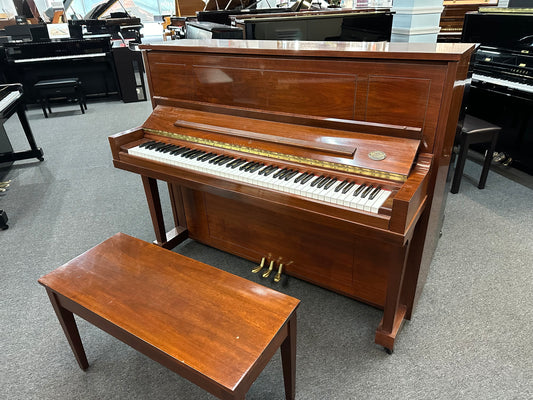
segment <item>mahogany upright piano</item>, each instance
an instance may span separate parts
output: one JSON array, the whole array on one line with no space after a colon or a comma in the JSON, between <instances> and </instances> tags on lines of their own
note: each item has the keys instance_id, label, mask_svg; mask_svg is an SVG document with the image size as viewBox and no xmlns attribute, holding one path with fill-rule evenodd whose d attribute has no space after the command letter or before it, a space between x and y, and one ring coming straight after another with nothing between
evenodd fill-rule
<instances>
[{"instance_id":1,"label":"mahogany upright piano","mask_svg":"<svg viewBox=\"0 0 533 400\"><path fill-rule=\"evenodd\" d=\"M264 265L263 271L272 266L274 277L285 273L385 310L374 341L391 352L403 319L409 319L425 279L441 226L446 178L472 47L468 44L401 44L391 43L182 40L166 44L142 45L154 111L143 126L109 137L115 166L141 175L158 245L171 249L187 237ZM157 184L158 179L168 183L174 219L172 229L166 233Z\"/></svg>"}]
</instances>

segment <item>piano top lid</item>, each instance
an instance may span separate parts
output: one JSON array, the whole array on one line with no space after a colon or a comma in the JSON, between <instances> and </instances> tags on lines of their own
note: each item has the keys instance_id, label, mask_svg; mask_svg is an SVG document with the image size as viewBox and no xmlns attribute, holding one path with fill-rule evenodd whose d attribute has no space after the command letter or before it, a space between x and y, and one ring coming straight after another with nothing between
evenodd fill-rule
<instances>
[{"instance_id":1,"label":"piano top lid","mask_svg":"<svg viewBox=\"0 0 533 400\"><path fill-rule=\"evenodd\" d=\"M152 44L143 44L139 46L143 50L194 52L236 54L242 55L247 54L253 55L257 54L270 55L292 55L300 57L335 57L385 59L391 58L395 59L414 60L422 59L427 60L454 61L462 59L465 55L469 55L474 49L474 44L466 43L401 43L379 42L293 41L257 40L191 39L181 39L183 40Z\"/></svg>"},{"instance_id":2,"label":"piano top lid","mask_svg":"<svg viewBox=\"0 0 533 400\"><path fill-rule=\"evenodd\" d=\"M145 132L198 144L211 146L226 150L230 150L323 168L403 182L407 179L419 148L420 140L386 136L333 129L319 128L243 117L158 105L142 127Z\"/></svg>"}]
</instances>

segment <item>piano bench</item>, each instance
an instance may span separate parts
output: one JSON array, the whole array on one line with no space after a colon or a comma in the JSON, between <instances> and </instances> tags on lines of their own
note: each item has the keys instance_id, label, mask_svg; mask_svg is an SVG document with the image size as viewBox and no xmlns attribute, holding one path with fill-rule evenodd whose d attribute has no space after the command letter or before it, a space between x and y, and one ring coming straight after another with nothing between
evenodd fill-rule
<instances>
[{"instance_id":1,"label":"piano bench","mask_svg":"<svg viewBox=\"0 0 533 400\"><path fill-rule=\"evenodd\" d=\"M488 143L488 149L486 150L483 167L478 186L479 189L484 189L493 155L501 127L495 125L470 115L466 115L464 121L462 129L460 133L456 138L456 144L459 144L459 153L451 188L451 193L458 193L461 181L469 147L471 144Z\"/></svg>"},{"instance_id":2,"label":"piano bench","mask_svg":"<svg viewBox=\"0 0 533 400\"><path fill-rule=\"evenodd\" d=\"M282 367L287 400L295 400L296 310L301 301L242 278L124 234L119 233L38 280L44 286L79 366L84 370L89 366L73 314L77 315L221 399L228 400L244 400L247 391L277 350L281 348Z\"/></svg>"},{"instance_id":3,"label":"piano bench","mask_svg":"<svg viewBox=\"0 0 533 400\"><path fill-rule=\"evenodd\" d=\"M34 86L39 102L41 105L45 118L48 118L48 113L52 113L50 105L50 99L55 98L65 98L72 101L77 101L83 114L87 108L85 96L81 82L78 78L62 78L60 79L46 80L38 81Z\"/></svg>"}]
</instances>

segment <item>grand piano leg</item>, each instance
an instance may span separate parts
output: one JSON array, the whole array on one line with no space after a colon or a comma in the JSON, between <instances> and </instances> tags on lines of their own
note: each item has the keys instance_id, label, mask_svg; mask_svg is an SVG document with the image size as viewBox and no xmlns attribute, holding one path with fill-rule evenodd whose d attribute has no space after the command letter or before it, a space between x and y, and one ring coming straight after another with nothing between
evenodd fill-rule
<instances>
[{"instance_id":1,"label":"grand piano leg","mask_svg":"<svg viewBox=\"0 0 533 400\"><path fill-rule=\"evenodd\" d=\"M166 233L164 220L157 183L156 179L145 176L142 176L142 180L153 226L154 228L156 239L154 243L162 247L169 249L173 248L176 246L188 237L188 233L187 228L178 225L179 222L175 215L175 227ZM176 199L174 197L176 193L171 191L171 199L174 204Z\"/></svg>"},{"instance_id":2,"label":"grand piano leg","mask_svg":"<svg viewBox=\"0 0 533 400\"><path fill-rule=\"evenodd\" d=\"M383 346L390 355L393 351L395 339L400 329L406 315L407 307L402 301L403 295L404 277L406 268L409 243L401 247L391 249L390 264L387 285L387 293L386 297L383 317L377 329L375 339L375 343Z\"/></svg>"}]
</instances>

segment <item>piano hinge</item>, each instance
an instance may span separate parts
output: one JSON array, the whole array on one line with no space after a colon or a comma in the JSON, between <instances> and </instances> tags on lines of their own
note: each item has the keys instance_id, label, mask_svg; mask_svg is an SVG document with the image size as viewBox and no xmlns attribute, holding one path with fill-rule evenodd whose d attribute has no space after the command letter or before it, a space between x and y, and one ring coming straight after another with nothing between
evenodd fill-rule
<instances>
[{"instance_id":1,"label":"piano hinge","mask_svg":"<svg viewBox=\"0 0 533 400\"><path fill-rule=\"evenodd\" d=\"M148 128L144 128L145 132L198 144L207 145L228 150L232 150L282 160L323 168L333 169L339 171L358 174L375 178L391 180L401 182L405 182L407 177L403 175L384 171L373 170L368 168L364 168L356 166L346 165L297 156L259 149L202 138L153 129Z\"/></svg>"}]
</instances>

